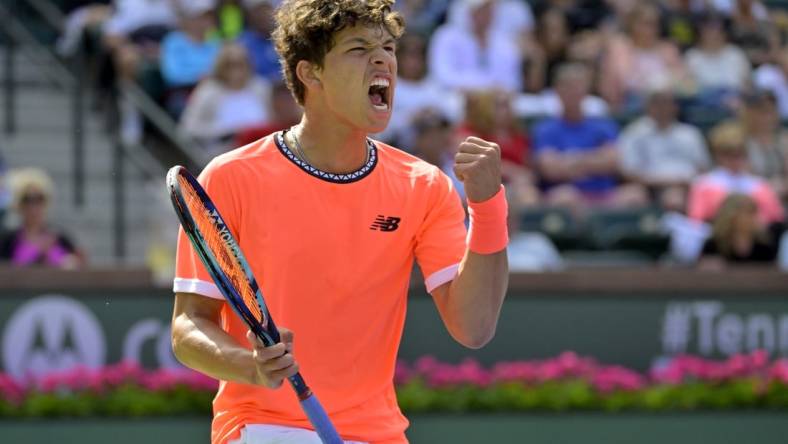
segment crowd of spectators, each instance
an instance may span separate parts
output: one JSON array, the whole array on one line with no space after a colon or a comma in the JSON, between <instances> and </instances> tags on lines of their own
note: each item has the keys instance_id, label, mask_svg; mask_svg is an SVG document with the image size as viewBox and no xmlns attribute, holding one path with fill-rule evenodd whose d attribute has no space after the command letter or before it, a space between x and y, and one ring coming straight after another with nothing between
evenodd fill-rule
<instances>
[{"instance_id":1,"label":"crowd of spectators","mask_svg":"<svg viewBox=\"0 0 788 444\"><path fill-rule=\"evenodd\" d=\"M674 239L683 239L688 230L705 233L689 256L695 262L702 256L775 261L785 216L784 209L788 195L788 139L781 121L788 119L788 13L762 0L398 0L395 6L405 17L408 31L398 43L399 76L390 128L375 137L425 158L451 175L452 154L460 139L472 133L501 145L505 179L513 209L526 211L538 208L561 208L580 223L595 212L656 208L673 216L666 225ZM179 130L213 154L230 149L297 122L300 111L282 83L280 68L270 37L277 0L113 0L110 5L80 1L70 12L69 26L60 48L73 47L74 36L87 29L99 33L100 51L109 58L116 83L139 80L142 71L155 67L163 84L162 92L150 92L179 123ZM142 137L141 117L129 104L121 105L124 140L135 141Z\"/></svg>"}]
</instances>

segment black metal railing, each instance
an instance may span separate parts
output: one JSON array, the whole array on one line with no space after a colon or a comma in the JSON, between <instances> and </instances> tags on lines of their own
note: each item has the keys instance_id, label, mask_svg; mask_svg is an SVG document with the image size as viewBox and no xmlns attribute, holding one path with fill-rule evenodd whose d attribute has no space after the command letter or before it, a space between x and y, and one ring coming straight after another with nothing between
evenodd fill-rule
<instances>
[{"instance_id":1,"label":"black metal railing","mask_svg":"<svg viewBox=\"0 0 788 444\"><path fill-rule=\"evenodd\" d=\"M85 97L87 90L85 83L86 56L81 46L67 66L54 52L51 47L41 43L15 13L16 0L6 1L0 0L0 34L4 34L5 55L3 89L5 117L3 127L5 134L12 135L19 131L17 107L17 86L21 79L15 78L17 59L22 52L32 52L26 55L45 62L40 63L42 74L56 86L70 92L71 102L70 113L73 190L73 203L81 209L85 204ZM126 190L126 163L134 165L136 170L148 178L163 179L167 167L162 165L142 147L125 146L121 141L116 111L108 126L113 145L112 153L113 201L112 211L113 229L113 251L115 258L122 262L127 255ZM175 123L138 85L128 85L120 93L133 102L145 118L183 155L192 166L204 164L205 160L190 142L178 134ZM62 30L65 17L50 0L26 0L26 9L33 12L37 19L59 34Z\"/></svg>"},{"instance_id":2,"label":"black metal railing","mask_svg":"<svg viewBox=\"0 0 788 444\"><path fill-rule=\"evenodd\" d=\"M72 108L70 113L72 134L71 142L73 177L73 204L81 208L84 204L84 128L84 113L82 83L52 52L48 47L40 42L18 17L14 8L17 2L11 2L0 2L0 17L4 17L5 44L6 50L4 80L6 123L5 128L6 134L12 135L18 130L16 86L21 79L15 79L18 48L22 43L25 49L34 53L33 58L41 61L39 68L52 84L66 91L72 91ZM27 6L34 6L33 2Z\"/></svg>"},{"instance_id":3,"label":"black metal railing","mask_svg":"<svg viewBox=\"0 0 788 444\"><path fill-rule=\"evenodd\" d=\"M4 132L8 135L13 135L16 131L16 98L14 85L15 83L15 74L14 63L16 55L16 47L14 38L6 33L4 41L5 52L3 72L4 72L3 90L4 102ZM8 30L11 26L12 16L13 11L10 5L5 14L0 14L0 24L2 24L2 29Z\"/></svg>"}]
</instances>

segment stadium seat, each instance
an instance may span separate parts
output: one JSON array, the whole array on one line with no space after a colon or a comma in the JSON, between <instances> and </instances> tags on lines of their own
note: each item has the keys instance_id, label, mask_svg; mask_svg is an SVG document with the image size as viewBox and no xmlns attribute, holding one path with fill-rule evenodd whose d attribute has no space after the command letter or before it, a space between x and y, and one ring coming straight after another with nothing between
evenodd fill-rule
<instances>
[{"instance_id":1,"label":"stadium seat","mask_svg":"<svg viewBox=\"0 0 788 444\"><path fill-rule=\"evenodd\" d=\"M597 210L588 216L588 231L595 247L600 250L638 251L646 254L655 259L664 253L667 249L669 239L660 230L660 211L655 208L644 208L646 209L606 210Z\"/></svg>"},{"instance_id":2,"label":"stadium seat","mask_svg":"<svg viewBox=\"0 0 788 444\"><path fill-rule=\"evenodd\" d=\"M705 133L719 123L732 117L732 113L728 110L709 106L689 105L682 112L682 119L687 123L697 126L701 131Z\"/></svg>"},{"instance_id":3,"label":"stadium seat","mask_svg":"<svg viewBox=\"0 0 788 444\"><path fill-rule=\"evenodd\" d=\"M520 223L519 227L521 231L534 232L541 232L551 239L559 250L563 250L569 248L577 248L581 240L581 235L579 226L573 215L568 210L559 208L542 207L540 208L530 208L523 211L520 215Z\"/></svg>"},{"instance_id":4,"label":"stadium seat","mask_svg":"<svg viewBox=\"0 0 788 444\"><path fill-rule=\"evenodd\" d=\"M605 251L586 251L579 250L575 251L566 251L561 253L567 268L580 268L584 269L599 268L626 268L630 269L635 267L646 268L654 265L654 258L648 254L643 252L625 250Z\"/></svg>"},{"instance_id":5,"label":"stadium seat","mask_svg":"<svg viewBox=\"0 0 788 444\"><path fill-rule=\"evenodd\" d=\"M768 9L772 10L781 11L785 12L788 11L788 0L764 0L764 4Z\"/></svg>"}]
</instances>

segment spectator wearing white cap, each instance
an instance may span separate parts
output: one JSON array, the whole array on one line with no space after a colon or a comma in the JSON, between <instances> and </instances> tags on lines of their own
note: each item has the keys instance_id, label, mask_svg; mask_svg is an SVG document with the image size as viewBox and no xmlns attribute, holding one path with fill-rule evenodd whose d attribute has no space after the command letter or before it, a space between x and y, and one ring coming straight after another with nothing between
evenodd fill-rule
<instances>
[{"instance_id":1,"label":"spectator wearing white cap","mask_svg":"<svg viewBox=\"0 0 788 444\"><path fill-rule=\"evenodd\" d=\"M493 0L461 0L463 8L459 8L468 16L459 17L438 28L432 38L429 53L430 76L443 86L455 90L464 91L497 88L512 92L521 90L521 53L511 32L502 31L493 27L497 1Z\"/></svg>"},{"instance_id":2,"label":"spectator wearing white cap","mask_svg":"<svg viewBox=\"0 0 788 444\"><path fill-rule=\"evenodd\" d=\"M282 76L280 63L271 38L271 34L274 28L274 3L270 0L243 0L243 6L245 10L248 27L239 37L238 42L245 47L250 56L253 69L260 76L272 82L282 82Z\"/></svg>"}]
</instances>

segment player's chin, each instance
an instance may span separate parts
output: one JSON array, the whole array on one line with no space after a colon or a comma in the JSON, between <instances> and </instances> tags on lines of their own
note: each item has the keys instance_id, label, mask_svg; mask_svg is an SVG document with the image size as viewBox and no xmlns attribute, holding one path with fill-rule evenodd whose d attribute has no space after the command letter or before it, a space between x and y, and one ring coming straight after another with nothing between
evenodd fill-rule
<instances>
[{"instance_id":1,"label":"player's chin","mask_svg":"<svg viewBox=\"0 0 788 444\"><path fill-rule=\"evenodd\" d=\"M375 112L368 116L367 123L367 133L378 133L384 131L387 127L391 117L391 113L380 114L379 112Z\"/></svg>"}]
</instances>

